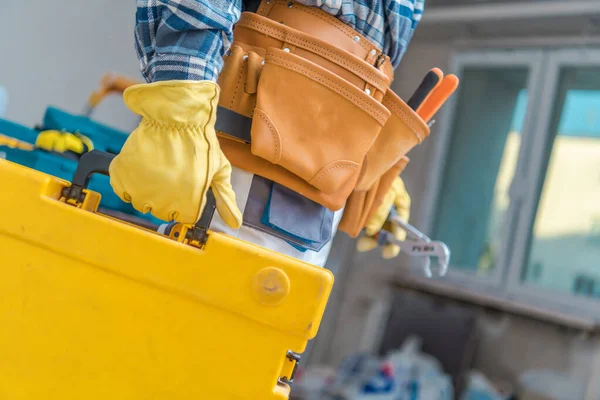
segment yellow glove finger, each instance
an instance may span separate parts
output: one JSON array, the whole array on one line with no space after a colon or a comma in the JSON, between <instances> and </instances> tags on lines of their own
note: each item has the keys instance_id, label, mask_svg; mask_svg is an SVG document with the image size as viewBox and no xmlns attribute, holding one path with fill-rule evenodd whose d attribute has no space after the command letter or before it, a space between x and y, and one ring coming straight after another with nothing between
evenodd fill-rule
<instances>
[{"instance_id":1,"label":"yellow glove finger","mask_svg":"<svg viewBox=\"0 0 600 400\"><path fill-rule=\"evenodd\" d=\"M400 246L393 244L389 244L384 246L383 245L382 254L383 258L386 259L390 259L394 258L398 256L401 250Z\"/></svg>"},{"instance_id":2,"label":"yellow glove finger","mask_svg":"<svg viewBox=\"0 0 600 400\"><path fill-rule=\"evenodd\" d=\"M238 229L242 223L242 214L236 203L236 197L231 184L231 174L232 170L231 165L221 150L221 164L220 168L216 173L213 178L211 186L215 197L217 211L225 223L233 229Z\"/></svg>"},{"instance_id":3,"label":"yellow glove finger","mask_svg":"<svg viewBox=\"0 0 600 400\"><path fill-rule=\"evenodd\" d=\"M394 258L398 256L401 250L400 246L393 244L388 244L382 247L382 255L384 259L389 259ZM391 232L395 239L400 241L404 241L406 239L407 233L401 228L397 224L392 224L391 228Z\"/></svg>"},{"instance_id":4,"label":"yellow glove finger","mask_svg":"<svg viewBox=\"0 0 600 400\"><path fill-rule=\"evenodd\" d=\"M127 203L131 203L131 197L126 192L122 181L119 174L115 174L113 171L113 167L115 164L114 160L110 165L109 168L110 184L112 188L114 193L123 201Z\"/></svg>"},{"instance_id":5,"label":"yellow glove finger","mask_svg":"<svg viewBox=\"0 0 600 400\"><path fill-rule=\"evenodd\" d=\"M384 197L382 204L378 208L375 213L371 216L365 227L366 234L369 236L373 236L381 230L387 219L390 211L394 203L395 197L395 193L393 190L389 190Z\"/></svg>"},{"instance_id":6,"label":"yellow glove finger","mask_svg":"<svg viewBox=\"0 0 600 400\"><path fill-rule=\"evenodd\" d=\"M402 179L399 176L394 182L392 187L395 193L394 204L396 208L399 218L408 223L410 216L411 199Z\"/></svg>"},{"instance_id":7,"label":"yellow glove finger","mask_svg":"<svg viewBox=\"0 0 600 400\"><path fill-rule=\"evenodd\" d=\"M357 251L360 252L366 252L376 248L378 245L377 241L372 237L367 236L363 236L358 239L357 244Z\"/></svg>"}]
</instances>

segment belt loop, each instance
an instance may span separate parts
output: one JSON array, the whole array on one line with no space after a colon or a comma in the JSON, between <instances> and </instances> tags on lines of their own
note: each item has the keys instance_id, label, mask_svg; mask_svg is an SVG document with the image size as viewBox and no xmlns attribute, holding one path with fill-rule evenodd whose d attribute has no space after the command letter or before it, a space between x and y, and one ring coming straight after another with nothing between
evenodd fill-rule
<instances>
[{"instance_id":1,"label":"belt loop","mask_svg":"<svg viewBox=\"0 0 600 400\"><path fill-rule=\"evenodd\" d=\"M375 65L376 63L378 52L379 51L375 48L372 48L367 54L365 61L372 65Z\"/></svg>"},{"instance_id":2,"label":"belt loop","mask_svg":"<svg viewBox=\"0 0 600 400\"><path fill-rule=\"evenodd\" d=\"M258 9L256 12L256 14L266 17L269 13L272 7L275 0L262 0Z\"/></svg>"}]
</instances>

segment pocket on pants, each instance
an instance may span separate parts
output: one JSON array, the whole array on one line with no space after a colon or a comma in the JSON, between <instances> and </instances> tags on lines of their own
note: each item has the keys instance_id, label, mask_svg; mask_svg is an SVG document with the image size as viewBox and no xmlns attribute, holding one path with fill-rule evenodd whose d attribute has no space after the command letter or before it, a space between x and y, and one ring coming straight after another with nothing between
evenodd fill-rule
<instances>
[{"instance_id":1,"label":"pocket on pants","mask_svg":"<svg viewBox=\"0 0 600 400\"><path fill-rule=\"evenodd\" d=\"M291 245L301 251L309 250L319 252L332 238L334 212L287 188L262 177L254 175L246 206L243 219L246 225L286 241Z\"/></svg>"}]
</instances>

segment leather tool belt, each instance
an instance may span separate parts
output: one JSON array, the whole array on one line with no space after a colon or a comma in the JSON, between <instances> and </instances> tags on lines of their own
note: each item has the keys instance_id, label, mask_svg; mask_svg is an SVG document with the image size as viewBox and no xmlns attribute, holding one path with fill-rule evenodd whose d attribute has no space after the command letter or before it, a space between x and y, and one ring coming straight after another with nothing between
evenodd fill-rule
<instances>
[{"instance_id":1,"label":"leather tool belt","mask_svg":"<svg viewBox=\"0 0 600 400\"><path fill-rule=\"evenodd\" d=\"M334 211L346 207L340 229L355 237L362 230L368 217L377 207L393 181L407 165L406 153L429 135L429 127L405 102L389 89L393 76L393 69L388 57L364 37L336 18L317 8L304 6L292 1L268 0L261 3L257 13L244 12L234 30L234 41L230 50L225 56L225 64L219 79L221 93L216 126L222 150L233 165L278 183Z\"/></svg>"}]
</instances>

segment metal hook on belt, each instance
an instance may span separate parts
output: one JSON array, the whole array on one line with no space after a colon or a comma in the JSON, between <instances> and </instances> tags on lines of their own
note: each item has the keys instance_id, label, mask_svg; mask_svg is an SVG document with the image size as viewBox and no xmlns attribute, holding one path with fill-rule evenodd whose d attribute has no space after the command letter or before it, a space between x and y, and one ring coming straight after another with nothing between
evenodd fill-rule
<instances>
[{"instance_id":1,"label":"metal hook on belt","mask_svg":"<svg viewBox=\"0 0 600 400\"><path fill-rule=\"evenodd\" d=\"M385 62L386 60L385 56L386 57L384 52L381 52L378 56L375 62L374 66L379 69Z\"/></svg>"},{"instance_id":2,"label":"metal hook on belt","mask_svg":"<svg viewBox=\"0 0 600 400\"><path fill-rule=\"evenodd\" d=\"M406 231L408 237L403 241L397 240L391 232L383 230L379 233L377 238L379 245L392 244L398 245L406 254L412 257L422 257L426 258L424 269L426 276L430 279L433 275L431 268L431 258L437 258L437 267L438 275L442 277L446 275L450 260L451 253L448 247L445 243L438 241L433 241L421 232L395 215L391 215L388 221Z\"/></svg>"}]
</instances>

